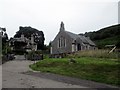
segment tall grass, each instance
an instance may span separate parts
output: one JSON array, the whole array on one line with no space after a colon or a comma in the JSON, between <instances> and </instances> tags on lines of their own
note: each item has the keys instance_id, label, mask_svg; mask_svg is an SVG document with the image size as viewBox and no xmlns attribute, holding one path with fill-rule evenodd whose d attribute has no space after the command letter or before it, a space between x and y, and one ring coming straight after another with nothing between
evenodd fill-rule
<instances>
[{"instance_id":1,"label":"tall grass","mask_svg":"<svg viewBox=\"0 0 120 90\"><path fill-rule=\"evenodd\" d=\"M76 57L80 58L81 57L90 57L103 58L110 58L117 59L118 57L118 53L116 52L109 53L110 50L88 50L84 51L80 51L72 54L68 54L67 57L75 58Z\"/></svg>"}]
</instances>

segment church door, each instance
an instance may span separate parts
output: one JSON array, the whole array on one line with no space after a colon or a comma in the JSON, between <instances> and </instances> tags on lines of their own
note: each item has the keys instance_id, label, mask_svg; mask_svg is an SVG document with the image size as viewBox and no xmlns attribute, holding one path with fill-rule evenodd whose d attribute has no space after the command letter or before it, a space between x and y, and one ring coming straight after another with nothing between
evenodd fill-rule
<instances>
[{"instance_id":1,"label":"church door","mask_svg":"<svg viewBox=\"0 0 120 90\"><path fill-rule=\"evenodd\" d=\"M79 44L77 44L77 47L78 51L81 50L81 45Z\"/></svg>"}]
</instances>

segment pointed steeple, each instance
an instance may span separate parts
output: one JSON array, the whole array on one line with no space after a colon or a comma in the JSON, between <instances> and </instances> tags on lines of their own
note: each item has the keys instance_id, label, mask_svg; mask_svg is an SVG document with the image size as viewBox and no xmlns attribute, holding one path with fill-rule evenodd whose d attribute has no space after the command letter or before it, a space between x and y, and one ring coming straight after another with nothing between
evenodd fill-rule
<instances>
[{"instance_id":1,"label":"pointed steeple","mask_svg":"<svg viewBox=\"0 0 120 90\"><path fill-rule=\"evenodd\" d=\"M65 30L64 25L63 21L62 23L61 21L60 27L60 31L64 31Z\"/></svg>"}]
</instances>

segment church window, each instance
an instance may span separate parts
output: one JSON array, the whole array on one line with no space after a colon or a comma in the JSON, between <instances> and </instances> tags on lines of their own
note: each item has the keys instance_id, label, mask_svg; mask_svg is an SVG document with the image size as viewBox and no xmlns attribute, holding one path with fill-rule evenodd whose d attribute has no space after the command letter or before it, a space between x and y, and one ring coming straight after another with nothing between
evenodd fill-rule
<instances>
[{"instance_id":1,"label":"church window","mask_svg":"<svg viewBox=\"0 0 120 90\"><path fill-rule=\"evenodd\" d=\"M58 48L65 47L66 47L66 39L64 37L60 37L58 40Z\"/></svg>"}]
</instances>

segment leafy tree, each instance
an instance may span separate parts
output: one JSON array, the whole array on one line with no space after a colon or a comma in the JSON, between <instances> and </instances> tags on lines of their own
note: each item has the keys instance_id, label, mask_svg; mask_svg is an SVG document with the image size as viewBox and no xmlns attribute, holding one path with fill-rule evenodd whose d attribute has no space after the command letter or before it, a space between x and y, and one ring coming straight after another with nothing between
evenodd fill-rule
<instances>
[{"instance_id":1,"label":"leafy tree","mask_svg":"<svg viewBox=\"0 0 120 90\"><path fill-rule=\"evenodd\" d=\"M14 43L15 49L24 49L22 48L28 44L24 42L15 41Z\"/></svg>"},{"instance_id":2,"label":"leafy tree","mask_svg":"<svg viewBox=\"0 0 120 90\"><path fill-rule=\"evenodd\" d=\"M31 35L33 35L35 39L34 41L36 42L38 47L36 48L40 50L40 49L43 50L44 48L44 42L45 38L44 37L44 33L43 32L29 26L30 27L24 27L20 26L19 28L19 32L18 30L14 36L16 38L17 36L17 38L21 37L21 34L25 34L23 35L29 39L31 38Z\"/></svg>"},{"instance_id":3,"label":"leafy tree","mask_svg":"<svg viewBox=\"0 0 120 90\"><path fill-rule=\"evenodd\" d=\"M118 35L120 35L120 24L116 25L114 25L109 27L103 28L97 31L91 32L87 32L86 31L85 36L87 36L91 37L92 40L98 40L107 38L112 37Z\"/></svg>"},{"instance_id":4,"label":"leafy tree","mask_svg":"<svg viewBox=\"0 0 120 90\"><path fill-rule=\"evenodd\" d=\"M107 27L103 28L97 31L91 32L87 32L83 35L90 37L92 41L93 40L95 43L96 41L97 46L101 48L104 48L105 45L110 44L118 45L118 42L120 38L120 24L116 24L118 25L114 25Z\"/></svg>"},{"instance_id":5,"label":"leafy tree","mask_svg":"<svg viewBox=\"0 0 120 90\"><path fill-rule=\"evenodd\" d=\"M1 32L2 40L2 54L3 54L7 53L8 47L9 49L8 44L8 36L6 32L6 28L1 28Z\"/></svg>"},{"instance_id":6,"label":"leafy tree","mask_svg":"<svg viewBox=\"0 0 120 90\"><path fill-rule=\"evenodd\" d=\"M120 49L120 40L116 43L116 47Z\"/></svg>"}]
</instances>

